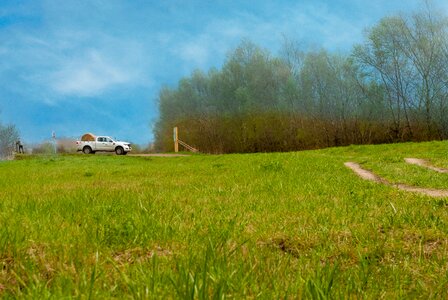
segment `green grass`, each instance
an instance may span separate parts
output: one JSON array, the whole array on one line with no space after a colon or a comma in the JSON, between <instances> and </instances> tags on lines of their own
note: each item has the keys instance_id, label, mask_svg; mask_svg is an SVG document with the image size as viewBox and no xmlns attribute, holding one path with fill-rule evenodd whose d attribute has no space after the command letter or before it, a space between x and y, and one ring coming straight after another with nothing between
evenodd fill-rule
<instances>
[{"instance_id":1,"label":"green grass","mask_svg":"<svg viewBox=\"0 0 448 300\"><path fill-rule=\"evenodd\" d=\"M448 188L448 175L405 164L404 157L426 158L441 167L448 167L448 142L370 146L354 146L307 152L218 156L196 155L189 157L130 157L87 155L48 157L23 157L16 161L0 163L0 298L96 298L189 298L193 299L216 298L312 298L316 299L363 298L448 298L448 199L436 199L361 180L342 164L346 161L355 161L393 182L399 182L425 187Z\"/></svg>"}]
</instances>

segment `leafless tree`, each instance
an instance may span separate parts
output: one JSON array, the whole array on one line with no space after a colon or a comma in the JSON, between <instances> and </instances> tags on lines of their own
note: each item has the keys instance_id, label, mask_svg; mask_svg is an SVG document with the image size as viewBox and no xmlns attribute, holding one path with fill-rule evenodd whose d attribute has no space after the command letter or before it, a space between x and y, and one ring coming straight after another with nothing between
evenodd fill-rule
<instances>
[{"instance_id":1,"label":"leafless tree","mask_svg":"<svg viewBox=\"0 0 448 300\"><path fill-rule=\"evenodd\" d=\"M16 142L19 138L19 135L17 130L15 126L13 125L7 125L5 126L0 124L0 159L4 159L10 157L15 149Z\"/></svg>"}]
</instances>

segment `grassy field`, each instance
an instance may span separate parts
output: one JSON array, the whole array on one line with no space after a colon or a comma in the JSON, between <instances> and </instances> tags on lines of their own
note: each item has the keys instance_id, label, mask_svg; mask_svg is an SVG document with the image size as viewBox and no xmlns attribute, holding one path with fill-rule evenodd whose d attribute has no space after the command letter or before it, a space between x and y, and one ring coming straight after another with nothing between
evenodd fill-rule
<instances>
[{"instance_id":1,"label":"grassy field","mask_svg":"<svg viewBox=\"0 0 448 300\"><path fill-rule=\"evenodd\" d=\"M370 146L359 146L293 153L212 156L200 155L170 158L97 155L83 155L48 157L22 157L18 161L0 162L0 298L96 298L192 298L264 298L335 298L384 298L448 298L448 199L436 199L361 180L342 163L354 160L392 182L427 187L448 189L448 175L404 163L404 157L426 158L439 167L448 168L448 142L432 143Z\"/></svg>"}]
</instances>

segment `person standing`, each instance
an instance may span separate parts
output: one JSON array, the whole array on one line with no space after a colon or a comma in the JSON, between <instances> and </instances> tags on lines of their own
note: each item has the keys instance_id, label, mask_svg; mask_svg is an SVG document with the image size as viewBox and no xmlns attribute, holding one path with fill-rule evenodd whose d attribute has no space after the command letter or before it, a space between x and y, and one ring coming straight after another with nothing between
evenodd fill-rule
<instances>
[{"instance_id":1,"label":"person standing","mask_svg":"<svg viewBox=\"0 0 448 300\"><path fill-rule=\"evenodd\" d=\"M16 143L16 150L18 153L22 153L23 154L24 152L23 145L20 140L20 138Z\"/></svg>"}]
</instances>

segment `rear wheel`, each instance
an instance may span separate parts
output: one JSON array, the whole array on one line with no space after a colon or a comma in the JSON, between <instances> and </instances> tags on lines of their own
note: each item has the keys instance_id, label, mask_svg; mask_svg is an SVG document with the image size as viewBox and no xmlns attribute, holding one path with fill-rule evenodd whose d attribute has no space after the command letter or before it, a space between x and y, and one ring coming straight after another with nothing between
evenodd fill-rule
<instances>
[{"instance_id":1,"label":"rear wheel","mask_svg":"<svg viewBox=\"0 0 448 300\"><path fill-rule=\"evenodd\" d=\"M83 148L83 153L86 154L91 154L92 153L92 149L88 146L87 146Z\"/></svg>"},{"instance_id":2,"label":"rear wheel","mask_svg":"<svg viewBox=\"0 0 448 300\"><path fill-rule=\"evenodd\" d=\"M124 151L122 147L117 147L115 150L116 154L119 155L123 155Z\"/></svg>"}]
</instances>

